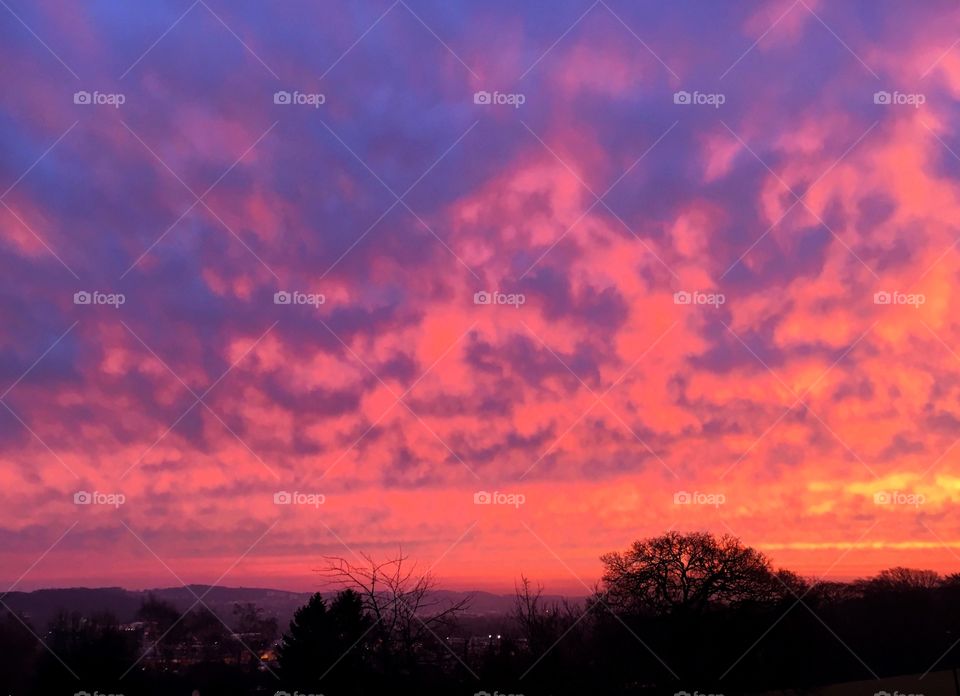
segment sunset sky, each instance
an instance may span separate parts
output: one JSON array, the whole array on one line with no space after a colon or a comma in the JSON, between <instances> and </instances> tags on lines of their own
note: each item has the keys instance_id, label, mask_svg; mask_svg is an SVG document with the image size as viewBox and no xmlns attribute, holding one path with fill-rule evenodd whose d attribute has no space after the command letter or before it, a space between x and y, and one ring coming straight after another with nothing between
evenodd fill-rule
<instances>
[{"instance_id":1,"label":"sunset sky","mask_svg":"<svg viewBox=\"0 0 960 696\"><path fill-rule=\"evenodd\" d=\"M192 2L2 0L0 15L0 582L22 591L49 586L157 587L196 582L314 590L324 555L388 557L401 549L446 587L510 591L522 572L557 593L585 594L599 577L601 554L671 529L731 533L803 575L851 578L897 564L960 572L960 325L954 312L960 257L960 11L954 2L783 0L738 3L583 0ZM477 491L501 494L489 504L474 503Z\"/></svg>"}]
</instances>

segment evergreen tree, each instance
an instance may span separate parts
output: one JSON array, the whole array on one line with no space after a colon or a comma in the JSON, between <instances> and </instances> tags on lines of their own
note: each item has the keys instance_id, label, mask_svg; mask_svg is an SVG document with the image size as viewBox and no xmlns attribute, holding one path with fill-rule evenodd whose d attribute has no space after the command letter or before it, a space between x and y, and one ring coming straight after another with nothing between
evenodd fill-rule
<instances>
[{"instance_id":1,"label":"evergreen tree","mask_svg":"<svg viewBox=\"0 0 960 696\"><path fill-rule=\"evenodd\" d=\"M279 649L280 676L285 689L291 692L295 690L320 691L324 688L340 693L362 693L363 683L369 680L370 645L366 639L371 635L372 620L364 612L361 597L351 589L339 592L329 607L319 592L314 594L307 604L297 610Z\"/></svg>"}]
</instances>

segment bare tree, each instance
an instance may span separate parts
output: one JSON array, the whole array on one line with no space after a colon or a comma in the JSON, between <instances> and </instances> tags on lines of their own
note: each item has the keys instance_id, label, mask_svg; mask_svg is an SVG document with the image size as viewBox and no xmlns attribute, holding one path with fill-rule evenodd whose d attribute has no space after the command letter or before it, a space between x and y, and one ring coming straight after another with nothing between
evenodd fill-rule
<instances>
[{"instance_id":1,"label":"bare tree","mask_svg":"<svg viewBox=\"0 0 960 696\"><path fill-rule=\"evenodd\" d=\"M602 583L602 599L613 608L625 611L659 614L693 614L701 612L712 604L734 605L743 603L774 600L781 596L785 588L777 579L766 556L729 535L718 538L706 533L671 533L638 541L625 553L613 552L600 557L605 567Z\"/></svg>"},{"instance_id":2,"label":"bare tree","mask_svg":"<svg viewBox=\"0 0 960 696\"><path fill-rule=\"evenodd\" d=\"M853 585L865 593L890 592L901 592L929 590L941 587L944 581L939 574L934 571L901 567L895 567L883 570L874 577L856 581Z\"/></svg>"},{"instance_id":3,"label":"bare tree","mask_svg":"<svg viewBox=\"0 0 960 696\"><path fill-rule=\"evenodd\" d=\"M513 617L518 626L522 636L526 639L529 650L535 654L540 654L551 648L560 638L565 636L580 619L584 611L584 607L579 607L565 599L548 603L543 597L543 586L538 584L534 590L529 578L521 575L520 584L515 586L515 595ZM569 639L568 644L574 642Z\"/></svg>"},{"instance_id":4,"label":"bare tree","mask_svg":"<svg viewBox=\"0 0 960 696\"><path fill-rule=\"evenodd\" d=\"M417 576L416 565L400 550L395 557L379 561L366 554L360 554L363 563L353 563L342 557L326 556L327 565L319 571L342 589L352 589L360 595L364 609L374 620L371 631L379 640L380 648L411 661L416 650L435 641L443 641L442 635L455 623L457 616L469 606L469 597L456 601L445 601L434 593L437 583L428 572Z\"/></svg>"}]
</instances>

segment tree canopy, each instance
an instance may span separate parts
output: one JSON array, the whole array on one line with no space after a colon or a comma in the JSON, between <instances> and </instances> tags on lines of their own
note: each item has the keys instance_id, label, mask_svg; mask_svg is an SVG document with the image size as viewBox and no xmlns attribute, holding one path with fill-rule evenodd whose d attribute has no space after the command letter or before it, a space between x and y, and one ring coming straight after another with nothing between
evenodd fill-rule
<instances>
[{"instance_id":1,"label":"tree canopy","mask_svg":"<svg viewBox=\"0 0 960 696\"><path fill-rule=\"evenodd\" d=\"M627 551L607 553L601 557L604 567L599 598L619 611L659 615L700 613L715 604L730 605L771 599L785 591L766 556L729 535L718 537L702 532L688 533L670 532L663 535L636 541Z\"/></svg>"}]
</instances>

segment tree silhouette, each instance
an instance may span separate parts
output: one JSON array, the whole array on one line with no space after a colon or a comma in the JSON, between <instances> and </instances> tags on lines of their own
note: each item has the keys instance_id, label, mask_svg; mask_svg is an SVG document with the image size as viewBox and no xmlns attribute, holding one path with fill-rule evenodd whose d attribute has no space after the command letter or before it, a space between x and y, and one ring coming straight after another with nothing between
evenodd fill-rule
<instances>
[{"instance_id":1,"label":"tree silhouette","mask_svg":"<svg viewBox=\"0 0 960 696\"><path fill-rule=\"evenodd\" d=\"M583 607L576 606L568 600L546 602L543 597L543 586L538 584L535 589L529 578L521 576L520 584L515 587L514 607L512 617L518 628L521 636L526 642L529 652L539 656L548 650L561 636L566 637L579 620L584 611Z\"/></svg>"},{"instance_id":2,"label":"tree silhouette","mask_svg":"<svg viewBox=\"0 0 960 696\"><path fill-rule=\"evenodd\" d=\"M448 603L436 597L433 591L437 584L429 573L416 576L416 566L400 552L396 557L380 562L364 554L365 565L354 564L341 557L327 557L328 564L322 572L340 586L354 590L361 598L363 609L374 621L373 632L377 637L378 657L390 669L413 670L416 666L419 651L430 645L437 656L445 650L438 645L443 634L454 625L457 617L469 604L468 598Z\"/></svg>"},{"instance_id":3,"label":"tree silhouette","mask_svg":"<svg viewBox=\"0 0 960 696\"><path fill-rule=\"evenodd\" d=\"M915 569L903 567L894 567L883 571L871 578L859 581L855 585L866 594L875 593L882 593L913 592L938 588L943 584L943 580L935 571Z\"/></svg>"},{"instance_id":4,"label":"tree silhouette","mask_svg":"<svg viewBox=\"0 0 960 696\"><path fill-rule=\"evenodd\" d=\"M740 603L770 601L781 595L784 589L773 572L770 562L761 552L745 546L737 539L728 535L718 538L710 534L697 532L685 534L671 532L660 536L637 541L625 553L613 552L601 556L604 568L600 598L612 608L628 613L659 615L698 615L713 605L735 606Z\"/></svg>"},{"instance_id":5,"label":"tree silhouette","mask_svg":"<svg viewBox=\"0 0 960 696\"><path fill-rule=\"evenodd\" d=\"M372 620L364 611L361 596L349 589L337 594L329 607L320 593L313 594L307 604L297 610L283 639L279 651L280 677L285 689L314 690L328 689L340 693L346 693L348 684L356 689L365 679L364 670L369 667L370 645L365 639L369 636Z\"/></svg>"}]
</instances>

